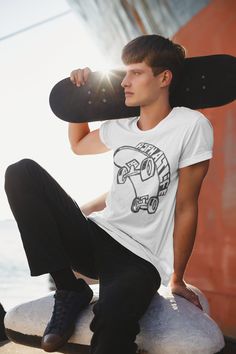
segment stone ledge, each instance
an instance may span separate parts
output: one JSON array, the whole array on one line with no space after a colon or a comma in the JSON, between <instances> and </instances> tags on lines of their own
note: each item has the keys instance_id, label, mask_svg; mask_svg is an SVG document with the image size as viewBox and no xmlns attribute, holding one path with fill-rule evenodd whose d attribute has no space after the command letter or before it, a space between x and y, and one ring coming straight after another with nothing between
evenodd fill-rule
<instances>
[{"instance_id":1,"label":"stone ledge","mask_svg":"<svg viewBox=\"0 0 236 354\"><path fill-rule=\"evenodd\" d=\"M208 302L202 292L194 286L188 284L194 292L198 295L204 311L202 311L185 299L177 295L173 295L168 288L161 286L158 292L154 297L150 305L145 314L140 321L141 332L137 335L136 342L140 350L152 354L214 354L220 351L225 345L223 336L217 324L210 318ZM5 322L6 332L10 340L26 345L38 347L45 327L51 315L53 304L53 291L46 296L33 301L21 304L8 311L5 317ZM99 285L90 285L94 292L94 297L88 308L82 311L77 321L75 332L69 341L68 345L72 347L77 346L77 354L85 354L90 342L92 335L89 325L93 317L92 306L98 299Z\"/></svg>"}]
</instances>

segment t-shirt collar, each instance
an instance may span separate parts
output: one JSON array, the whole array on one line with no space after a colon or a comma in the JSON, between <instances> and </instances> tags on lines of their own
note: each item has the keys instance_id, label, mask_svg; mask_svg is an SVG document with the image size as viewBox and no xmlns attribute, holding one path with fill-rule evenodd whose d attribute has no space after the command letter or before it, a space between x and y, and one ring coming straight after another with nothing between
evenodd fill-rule
<instances>
[{"instance_id":1,"label":"t-shirt collar","mask_svg":"<svg viewBox=\"0 0 236 354\"><path fill-rule=\"evenodd\" d=\"M145 133L151 133L157 130L161 126L167 122L172 116L177 107L174 107L168 114L165 118L164 118L152 128L147 130L141 130L138 126L138 121L140 118L140 116L135 117L133 121L133 129L136 130L134 131L142 134Z\"/></svg>"}]
</instances>

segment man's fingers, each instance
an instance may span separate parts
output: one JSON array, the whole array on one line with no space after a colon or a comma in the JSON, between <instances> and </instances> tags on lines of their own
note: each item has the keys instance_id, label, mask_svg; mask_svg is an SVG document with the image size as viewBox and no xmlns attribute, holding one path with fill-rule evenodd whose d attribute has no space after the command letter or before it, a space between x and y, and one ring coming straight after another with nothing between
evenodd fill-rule
<instances>
[{"instance_id":1,"label":"man's fingers","mask_svg":"<svg viewBox=\"0 0 236 354\"><path fill-rule=\"evenodd\" d=\"M202 310L203 310L202 306L201 305L197 294L193 293L195 292L193 291L185 285L186 286L181 285L181 286L172 285L172 293L173 293L185 298L192 303Z\"/></svg>"},{"instance_id":2,"label":"man's fingers","mask_svg":"<svg viewBox=\"0 0 236 354\"><path fill-rule=\"evenodd\" d=\"M91 71L87 66L86 68L82 69L78 69L71 72L70 76L70 80L79 87L85 84Z\"/></svg>"},{"instance_id":3,"label":"man's fingers","mask_svg":"<svg viewBox=\"0 0 236 354\"><path fill-rule=\"evenodd\" d=\"M81 85L83 81L83 73L82 69L79 69L75 71L75 76L76 84L77 86L81 86Z\"/></svg>"},{"instance_id":4,"label":"man's fingers","mask_svg":"<svg viewBox=\"0 0 236 354\"><path fill-rule=\"evenodd\" d=\"M75 84L76 84L75 78L73 72L70 74L70 79L74 85Z\"/></svg>"},{"instance_id":5,"label":"man's fingers","mask_svg":"<svg viewBox=\"0 0 236 354\"><path fill-rule=\"evenodd\" d=\"M84 67L83 77L84 75L84 82L86 82L91 71L87 66L85 69Z\"/></svg>"},{"instance_id":6,"label":"man's fingers","mask_svg":"<svg viewBox=\"0 0 236 354\"><path fill-rule=\"evenodd\" d=\"M200 303L198 296L191 290L187 288L185 289L183 290L185 291L177 292L177 294L185 298L196 306L202 310L203 310L203 309Z\"/></svg>"},{"instance_id":7,"label":"man's fingers","mask_svg":"<svg viewBox=\"0 0 236 354\"><path fill-rule=\"evenodd\" d=\"M198 297L193 291L188 289L188 293L186 298L191 302L202 310L203 310Z\"/></svg>"},{"instance_id":8,"label":"man's fingers","mask_svg":"<svg viewBox=\"0 0 236 354\"><path fill-rule=\"evenodd\" d=\"M193 303L199 308L202 310L203 310L203 309L200 302L198 296L194 301Z\"/></svg>"},{"instance_id":9,"label":"man's fingers","mask_svg":"<svg viewBox=\"0 0 236 354\"><path fill-rule=\"evenodd\" d=\"M70 75L70 79L75 85L79 86L81 85L82 77L82 72L81 74L82 70L81 69L77 69L77 70L72 71Z\"/></svg>"},{"instance_id":10,"label":"man's fingers","mask_svg":"<svg viewBox=\"0 0 236 354\"><path fill-rule=\"evenodd\" d=\"M203 309L199 300L198 297L192 301L192 303L202 310L203 310Z\"/></svg>"}]
</instances>

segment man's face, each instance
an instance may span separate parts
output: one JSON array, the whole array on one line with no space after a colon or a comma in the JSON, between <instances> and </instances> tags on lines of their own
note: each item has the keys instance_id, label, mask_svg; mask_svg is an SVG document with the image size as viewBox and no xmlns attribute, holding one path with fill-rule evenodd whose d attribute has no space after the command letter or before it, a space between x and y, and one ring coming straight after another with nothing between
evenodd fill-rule
<instances>
[{"instance_id":1,"label":"man's face","mask_svg":"<svg viewBox=\"0 0 236 354\"><path fill-rule=\"evenodd\" d=\"M126 74L121 84L124 89L125 93L125 104L128 106L146 106L151 104L158 99L162 85L162 73L154 77L151 67L144 62L139 63L135 63L131 64L125 66Z\"/></svg>"}]
</instances>

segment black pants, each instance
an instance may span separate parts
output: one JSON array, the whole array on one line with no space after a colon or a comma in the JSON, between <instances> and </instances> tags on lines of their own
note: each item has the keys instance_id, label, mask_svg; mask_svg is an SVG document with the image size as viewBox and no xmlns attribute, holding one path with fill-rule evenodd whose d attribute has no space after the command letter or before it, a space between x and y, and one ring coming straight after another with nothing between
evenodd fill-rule
<instances>
[{"instance_id":1,"label":"black pants","mask_svg":"<svg viewBox=\"0 0 236 354\"><path fill-rule=\"evenodd\" d=\"M32 276L39 275L70 267L89 277L99 280L100 287L99 300L93 307L94 317L90 325L93 335L91 342L91 354L134 354L138 346L134 343L136 336L140 331L139 322L160 285L160 277L158 272L151 263L137 256L121 245L95 223L85 217L76 203L42 167L30 159L24 159L8 167L6 173L5 188L11 208L18 225Z\"/></svg>"}]
</instances>

